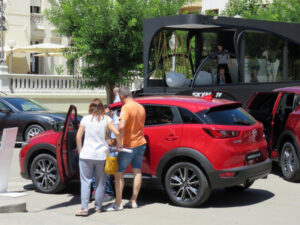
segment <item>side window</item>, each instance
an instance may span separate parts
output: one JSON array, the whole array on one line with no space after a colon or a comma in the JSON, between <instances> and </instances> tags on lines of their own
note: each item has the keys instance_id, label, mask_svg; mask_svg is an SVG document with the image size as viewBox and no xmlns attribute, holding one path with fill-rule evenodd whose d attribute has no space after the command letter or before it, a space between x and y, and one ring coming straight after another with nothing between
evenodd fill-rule
<instances>
[{"instance_id":1,"label":"side window","mask_svg":"<svg viewBox=\"0 0 300 225\"><path fill-rule=\"evenodd\" d=\"M178 108L183 122L185 124L197 124L202 123L200 119L193 113L186 109L182 108Z\"/></svg>"},{"instance_id":2,"label":"side window","mask_svg":"<svg viewBox=\"0 0 300 225\"><path fill-rule=\"evenodd\" d=\"M8 108L4 103L0 102L0 110L4 109L8 109Z\"/></svg>"},{"instance_id":3,"label":"side window","mask_svg":"<svg viewBox=\"0 0 300 225\"><path fill-rule=\"evenodd\" d=\"M300 95L295 95L293 105L293 110L296 110L300 105Z\"/></svg>"},{"instance_id":4,"label":"side window","mask_svg":"<svg viewBox=\"0 0 300 225\"><path fill-rule=\"evenodd\" d=\"M249 108L250 110L255 111L262 111L267 113L271 113L273 109L275 101L276 101L278 93L261 93L257 95L251 104Z\"/></svg>"},{"instance_id":5,"label":"side window","mask_svg":"<svg viewBox=\"0 0 300 225\"><path fill-rule=\"evenodd\" d=\"M146 119L145 124L146 126L163 125L170 124L174 123L174 116L172 110L172 108L167 106L145 105L147 106L144 106L146 111Z\"/></svg>"},{"instance_id":6,"label":"side window","mask_svg":"<svg viewBox=\"0 0 300 225\"><path fill-rule=\"evenodd\" d=\"M284 93L281 98L278 108L277 113L278 113L283 116L288 115L294 110L294 106L295 96L294 94L286 93Z\"/></svg>"}]
</instances>

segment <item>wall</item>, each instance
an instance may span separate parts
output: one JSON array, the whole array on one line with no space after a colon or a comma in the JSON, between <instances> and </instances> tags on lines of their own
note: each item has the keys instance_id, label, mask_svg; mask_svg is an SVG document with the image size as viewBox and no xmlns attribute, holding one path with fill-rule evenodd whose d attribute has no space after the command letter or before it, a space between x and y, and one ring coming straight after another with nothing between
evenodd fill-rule
<instances>
[{"instance_id":1,"label":"wall","mask_svg":"<svg viewBox=\"0 0 300 225\"><path fill-rule=\"evenodd\" d=\"M7 0L7 6L5 10L5 15L7 19L5 25L7 29L5 36L5 45L7 46L8 41L13 40L15 41L17 47L24 47L29 46L31 41L35 44L35 41L39 41L41 43L50 43L61 44L67 46L68 44L68 40L66 37L62 37L58 34L54 32L55 27L46 20L43 16L43 12L50 7L48 0L41 0L41 12L40 16L43 18L42 23L37 26L32 26L31 21L30 4L31 0ZM59 56L53 57L40 57L40 61L39 65L41 73L45 74L45 70L49 74L57 74L55 70L55 65L64 65L65 69L63 74L67 74L66 63L66 58ZM17 53L13 55L13 73L26 74L30 69L30 53ZM8 54L7 53L6 56L8 66L10 62ZM45 64L45 60L47 61Z\"/></svg>"},{"instance_id":2,"label":"wall","mask_svg":"<svg viewBox=\"0 0 300 225\"><path fill-rule=\"evenodd\" d=\"M5 25L7 30L5 36L5 45L7 46L8 41L13 40L16 42L16 46L26 46L30 45L30 0L8 0L5 12L6 21ZM13 71L16 73L26 73L29 68L29 56L24 54L17 54L14 58L14 66Z\"/></svg>"},{"instance_id":3,"label":"wall","mask_svg":"<svg viewBox=\"0 0 300 225\"><path fill-rule=\"evenodd\" d=\"M206 10L210 10L219 9L219 13L223 10L225 9L226 5L230 0L202 0L202 12L206 13L205 12Z\"/></svg>"}]
</instances>

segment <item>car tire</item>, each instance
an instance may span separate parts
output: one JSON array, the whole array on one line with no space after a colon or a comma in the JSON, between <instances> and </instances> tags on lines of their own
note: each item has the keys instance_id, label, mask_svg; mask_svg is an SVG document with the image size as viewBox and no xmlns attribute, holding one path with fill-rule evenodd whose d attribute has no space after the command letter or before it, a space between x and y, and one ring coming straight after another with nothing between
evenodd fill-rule
<instances>
[{"instance_id":1,"label":"car tire","mask_svg":"<svg viewBox=\"0 0 300 225\"><path fill-rule=\"evenodd\" d=\"M33 124L31 125L25 130L24 137L25 141L29 140L32 137L36 135L45 131L45 129L41 126L37 124Z\"/></svg>"},{"instance_id":2,"label":"car tire","mask_svg":"<svg viewBox=\"0 0 300 225\"><path fill-rule=\"evenodd\" d=\"M226 187L225 190L232 192L240 192L245 190L249 188L253 185L254 181L246 181L245 183L238 185L230 187Z\"/></svg>"},{"instance_id":3,"label":"car tire","mask_svg":"<svg viewBox=\"0 0 300 225\"><path fill-rule=\"evenodd\" d=\"M280 158L279 162L284 179L290 181L295 182L300 180L300 168L299 163L300 165L299 159L295 145L291 142L287 142L283 144L280 154Z\"/></svg>"},{"instance_id":4,"label":"car tire","mask_svg":"<svg viewBox=\"0 0 300 225\"><path fill-rule=\"evenodd\" d=\"M201 169L196 165L192 163L188 162L179 162L170 167L167 171L164 181L166 191L169 198L175 205L185 207L196 207L202 204L209 198L211 191L208 181L205 175Z\"/></svg>"},{"instance_id":5,"label":"car tire","mask_svg":"<svg viewBox=\"0 0 300 225\"><path fill-rule=\"evenodd\" d=\"M34 185L39 192L48 193L56 193L60 191L64 188L64 186L61 182L61 180L58 168L56 159L52 156L48 154L40 154L34 158L32 164L31 162L30 173L31 179Z\"/></svg>"}]
</instances>

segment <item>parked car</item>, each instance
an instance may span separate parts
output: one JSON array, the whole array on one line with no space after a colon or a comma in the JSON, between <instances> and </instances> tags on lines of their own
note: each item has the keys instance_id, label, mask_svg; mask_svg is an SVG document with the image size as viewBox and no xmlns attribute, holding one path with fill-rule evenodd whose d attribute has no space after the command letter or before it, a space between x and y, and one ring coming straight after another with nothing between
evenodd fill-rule
<instances>
[{"instance_id":1,"label":"parked car","mask_svg":"<svg viewBox=\"0 0 300 225\"><path fill-rule=\"evenodd\" d=\"M268 141L269 151L270 157L277 161L278 161L284 178L289 181L300 181L300 163L299 159L300 153L300 109L300 87L288 87L274 90L273 92L259 92L254 94L249 100L246 109L249 113L264 125L264 132Z\"/></svg>"},{"instance_id":2,"label":"parked car","mask_svg":"<svg viewBox=\"0 0 300 225\"><path fill-rule=\"evenodd\" d=\"M143 174L159 179L171 201L177 205L187 207L195 207L205 202L209 197L212 189L219 188L227 188L231 190L243 190L249 188L253 183L257 179L266 177L271 170L271 161L268 157L267 148L267 143L264 137L262 124L257 121L240 107L241 103L219 99L176 96L161 96L159 97L150 97L136 98L136 101L143 105L146 111L146 119L144 131L147 142L147 149L144 155L142 167ZM59 133L54 131L48 131L32 138L22 149L20 153L20 161L21 173L24 178L31 179L37 190L47 193L56 193L69 181L78 177L78 157L75 140L76 132L78 127L76 107L71 106L68 113L63 130ZM120 109L121 103L110 105L113 110ZM131 169L127 169L127 173L131 173Z\"/></svg>"},{"instance_id":3,"label":"parked car","mask_svg":"<svg viewBox=\"0 0 300 225\"><path fill-rule=\"evenodd\" d=\"M0 139L4 128L14 127L18 127L17 142L23 142L40 133L49 130L54 129L57 124L65 120L65 114L61 113L55 113L50 111L44 106L33 100L23 98L7 97L0 97Z\"/></svg>"}]
</instances>

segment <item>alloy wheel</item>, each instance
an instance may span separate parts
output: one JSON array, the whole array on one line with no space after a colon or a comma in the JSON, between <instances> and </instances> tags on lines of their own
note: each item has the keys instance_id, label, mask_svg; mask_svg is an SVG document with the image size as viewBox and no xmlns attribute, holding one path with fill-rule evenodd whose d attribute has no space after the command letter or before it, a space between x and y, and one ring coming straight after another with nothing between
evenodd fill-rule
<instances>
[{"instance_id":1,"label":"alloy wheel","mask_svg":"<svg viewBox=\"0 0 300 225\"><path fill-rule=\"evenodd\" d=\"M283 175L288 178L292 177L294 174L296 169L297 157L295 154L295 150L292 144L288 143L284 145L284 147L281 154L282 154L281 159L281 163Z\"/></svg>"},{"instance_id":2,"label":"alloy wheel","mask_svg":"<svg viewBox=\"0 0 300 225\"><path fill-rule=\"evenodd\" d=\"M28 130L26 137L26 141L27 140L33 137L42 132L44 131L37 127L32 127L32 128Z\"/></svg>"},{"instance_id":3,"label":"alloy wheel","mask_svg":"<svg viewBox=\"0 0 300 225\"><path fill-rule=\"evenodd\" d=\"M196 172L193 168L185 167L180 167L175 170L172 174L170 178L170 185L172 193L177 200L182 201L191 201L196 198L196 197L199 193L200 185L200 180Z\"/></svg>"},{"instance_id":4,"label":"alloy wheel","mask_svg":"<svg viewBox=\"0 0 300 225\"><path fill-rule=\"evenodd\" d=\"M58 172L55 165L54 164L51 160L45 159L40 159L36 164L33 175L37 185L38 185L40 189L45 190L51 189L56 184L58 176Z\"/></svg>"}]
</instances>

